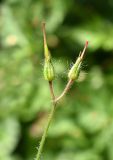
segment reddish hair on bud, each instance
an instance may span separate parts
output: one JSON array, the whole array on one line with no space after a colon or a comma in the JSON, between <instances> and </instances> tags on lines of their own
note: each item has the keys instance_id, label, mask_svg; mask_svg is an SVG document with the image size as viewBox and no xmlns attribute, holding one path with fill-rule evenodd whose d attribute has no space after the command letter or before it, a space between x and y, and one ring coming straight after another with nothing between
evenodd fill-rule
<instances>
[{"instance_id":1,"label":"reddish hair on bud","mask_svg":"<svg viewBox=\"0 0 113 160\"><path fill-rule=\"evenodd\" d=\"M87 47L89 42L87 41L86 40L86 45L85 46Z\"/></svg>"}]
</instances>

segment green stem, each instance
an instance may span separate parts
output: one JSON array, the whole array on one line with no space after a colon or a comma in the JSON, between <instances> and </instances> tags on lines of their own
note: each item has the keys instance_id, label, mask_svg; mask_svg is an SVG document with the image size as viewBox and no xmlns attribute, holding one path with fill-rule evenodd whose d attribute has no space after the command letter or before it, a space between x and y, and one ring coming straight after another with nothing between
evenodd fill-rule
<instances>
[{"instance_id":1,"label":"green stem","mask_svg":"<svg viewBox=\"0 0 113 160\"><path fill-rule=\"evenodd\" d=\"M49 127L51 122L54 115L55 109L55 103L53 103L53 107L52 105L51 111L48 118L47 124L45 128L44 132L42 136L38 150L38 152L36 156L36 160L40 160L42 151L43 149L46 138Z\"/></svg>"},{"instance_id":2,"label":"green stem","mask_svg":"<svg viewBox=\"0 0 113 160\"><path fill-rule=\"evenodd\" d=\"M63 98L66 93L67 93L73 83L73 80L69 80L65 88L62 93L59 97L55 98L55 103L56 103L61 99Z\"/></svg>"}]
</instances>

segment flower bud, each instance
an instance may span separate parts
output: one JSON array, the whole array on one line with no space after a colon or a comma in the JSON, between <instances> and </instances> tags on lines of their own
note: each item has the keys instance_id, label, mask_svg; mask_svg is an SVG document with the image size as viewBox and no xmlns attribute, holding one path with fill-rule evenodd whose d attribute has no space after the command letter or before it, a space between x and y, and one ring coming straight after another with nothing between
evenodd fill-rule
<instances>
[{"instance_id":1,"label":"flower bud","mask_svg":"<svg viewBox=\"0 0 113 160\"><path fill-rule=\"evenodd\" d=\"M44 70L44 76L46 80L51 81L53 80L55 76L54 69L54 68L51 61L51 55L48 48L47 43L45 29L45 23L41 24L44 25L42 27L43 31L44 43L44 53L45 57Z\"/></svg>"},{"instance_id":2,"label":"flower bud","mask_svg":"<svg viewBox=\"0 0 113 160\"><path fill-rule=\"evenodd\" d=\"M70 70L68 74L68 78L72 80L76 80L78 78L80 71L81 65L81 61L80 57L78 57L75 63Z\"/></svg>"},{"instance_id":3,"label":"flower bud","mask_svg":"<svg viewBox=\"0 0 113 160\"><path fill-rule=\"evenodd\" d=\"M51 81L53 80L55 76L54 72L54 68L51 62L52 61L45 61L44 68L44 76L46 80Z\"/></svg>"},{"instance_id":4,"label":"flower bud","mask_svg":"<svg viewBox=\"0 0 113 160\"><path fill-rule=\"evenodd\" d=\"M70 70L68 74L68 78L71 80L76 80L78 78L80 71L82 62L84 55L86 49L88 45L88 41L87 40L84 48L81 54L81 51L79 55L79 56L76 61L75 63Z\"/></svg>"}]
</instances>

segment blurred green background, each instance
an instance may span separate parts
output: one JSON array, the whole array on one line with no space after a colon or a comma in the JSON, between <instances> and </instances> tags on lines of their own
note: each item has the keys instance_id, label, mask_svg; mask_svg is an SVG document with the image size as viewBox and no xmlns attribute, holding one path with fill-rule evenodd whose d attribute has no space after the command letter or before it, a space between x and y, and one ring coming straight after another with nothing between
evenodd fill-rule
<instances>
[{"instance_id":1,"label":"blurred green background","mask_svg":"<svg viewBox=\"0 0 113 160\"><path fill-rule=\"evenodd\" d=\"M59 95L67 82L67 74L70 67L78 55L80 50L82 50L86 40L89 40L89 45L82 68L80 76L77 82L73 86L67 95L61 101L57 110L53 121L51 125L42 156L42 160L113 160L113 0L43 0L2 0L0 3L0 160L33 160L35 157L39 143L51 105L48 83L43 79L43 61L44 57L43 52L43 39L41 25L42 21L46 22L47 37L48 45L51 51L56 72L56 78L54 82L54 86L56 95Z\"/></svg>"}]
</instances>

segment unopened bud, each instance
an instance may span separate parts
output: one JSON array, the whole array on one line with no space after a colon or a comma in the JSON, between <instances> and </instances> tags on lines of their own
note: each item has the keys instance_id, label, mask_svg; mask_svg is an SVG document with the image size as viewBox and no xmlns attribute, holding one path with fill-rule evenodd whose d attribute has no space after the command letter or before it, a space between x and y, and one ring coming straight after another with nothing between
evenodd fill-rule
<instances>
[{"instance_id":1,"label":"unopened bud","mask_svg":"<svg viewBox=\"0 0 113 160\"><path fill-rule=\"evenodd\" d=\"M81 64L81 60L80 57L78 57L75 63L70 70L68 74L68 78L72 80L76 80L78 78L80 71Z\"/></svg>"},{"instance_id":2,"label":"unopened bud","mask_svg":"<svg viewBox=\"0 0 113 160\"><path fill-rule=\"evenodd\" d=\"M80 71L82 62L85 52L86 49L88 45L88 41L86 41L86 43L82 52L83 53L80 52L79 56L76 61L75 63L70 70L68 74L68 78L71 80L76 80L78 78Z\"/></svg>"},{"instance_id":3,"label":"unopened bud","mask_svg":"<svg viewBox=\"0 0 113 160\"><path fill-rule=\"evenodd\" d=\"M45 27L45 23L43 23L42 26L43 31L44 43L44 53L45 57L44 70L44 76L46 80L51 81L53 80L55 76L54 69L54 68L51 61L51 57L47 44L46 36Z\"/></svg>"},{"instance_id":4,"label":"unopened bud","mask_svg":"<svg viewBox=\"0 0 113 160\"><path fill-rule=\"evenodd\" d=\"M55 76L54 72L54 68L51 62L49 61L45 61L44 68L44 76L46 80L51 81L53 80Z\"/></svg>"}]
</instances>

